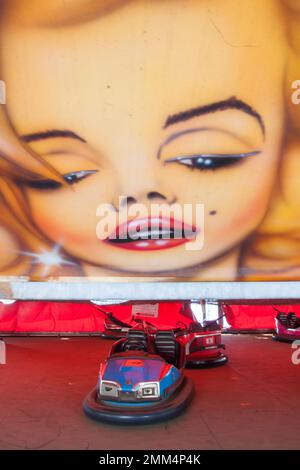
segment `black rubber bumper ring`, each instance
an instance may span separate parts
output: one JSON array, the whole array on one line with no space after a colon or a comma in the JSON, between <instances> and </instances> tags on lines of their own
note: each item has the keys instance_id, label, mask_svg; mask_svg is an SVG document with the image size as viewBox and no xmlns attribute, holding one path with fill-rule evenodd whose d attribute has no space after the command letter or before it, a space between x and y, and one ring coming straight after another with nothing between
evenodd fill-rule
<instances>
[{"instance_id":1,"label":"black rubber bumper ring","mask_svg":"<svg viewBox=\"0 0 300 470\"><path fill-rule=\"evenodd\" d=\"M218 357L214 359L200 360L191 361L187 361L185 368L203 368L214 367L226 364L228 362L228 358L227 355L223 354Z\"/></svg>"},{"instance_id":2,"label":"black rubber bumper ring","mask_svg":"<svg viewBox=\"0 0 300 470\"><path fill-rule=\"evenodd\" d=\"M295 335L296 336L290 335L280 335L274 334L272 337L273 340L283 342L291 343L297 340L300 341L300 337Z\"/></svg>"},{"instance_id":3,"label":"black rubber bumper ring","mask_svg":"<svg viewBox=\"0 0 300 470\"><path fill-rule=\"evenodd\" d=\"M83 410L86 415L94 420L114 424L150 424L171 419L179 415L191 402L194 390L193 384L190 378L185 377L179 389L168 399L151 406L129 406L115 406L102 402L97 399L97 392L95 388L88 394L83 403Z\"/></svg>"}]
</instances>

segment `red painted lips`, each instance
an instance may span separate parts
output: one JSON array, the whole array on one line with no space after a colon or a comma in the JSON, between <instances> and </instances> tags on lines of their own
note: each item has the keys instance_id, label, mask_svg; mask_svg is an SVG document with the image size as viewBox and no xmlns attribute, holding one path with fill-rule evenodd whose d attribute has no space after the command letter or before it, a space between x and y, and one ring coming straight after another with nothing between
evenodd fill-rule
<instances>
[{"instance_id":1,"label":"red painted lips","mask_svg":"<svg viewBox=\"0 0 300 470\"><path fill-rule=\"evenodd\" d=\"M153 218L135 219L119 225L116 230L104 241L112 246L129 250L142 251L149 251L167 249L181 245L195 238L199 232L195 227L177 220L161 217L151 217Z\"/></svg>"}]
</instances>

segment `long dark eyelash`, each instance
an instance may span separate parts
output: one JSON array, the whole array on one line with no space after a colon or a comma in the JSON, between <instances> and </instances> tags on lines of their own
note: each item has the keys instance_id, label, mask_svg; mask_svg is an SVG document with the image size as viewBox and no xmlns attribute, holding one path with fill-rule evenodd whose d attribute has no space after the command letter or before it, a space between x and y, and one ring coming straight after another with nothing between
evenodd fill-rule
<instances>
[{"instance_id":1,"label":"long dark eyelash","mask_svg":"<svg viewBox=\"0 0 300 470\"><path fill-rule=\"evenodd\" d=\"M24 183L27 187L34 189L46 190L51 189L57 189L61 187L62 187L62 183L59 182L51 179L45 179L41 180L37 180L27 181Z\"/></svg>"},{"instance_id":2,"label":"long dark eyelash","mask_svg":"<svg viewBox=\"0 0 300 470\"><path fill-rule=\"evenodd\" d=\"M25 182L26 186L34 189L47 190L57 189L63 186L63 184L57 181L50 179L41 179L39 180L33 180ZM82 170L84 171L72 172L63 175L64 180L70 185L72 185L81 181L92 174L97 173L98 170Z\"/></svg>"},{"instance_id":3,"label":"long dark eyelash","mask_svg":"<svg viewBox=\"0 0 300 470\"><path fill-rule=\"evenodd\" d=\"M177 163L183 165L192 169L196 169L204 171L207 170L215 170L226 167L234 165L240 162L247 157L254 156L260 153L260 151L256 151L254 152L245 153L239 154L205 154L186 156L176 157L165 161L166 164L173 163Z\"/></svg>"}]
</instances>

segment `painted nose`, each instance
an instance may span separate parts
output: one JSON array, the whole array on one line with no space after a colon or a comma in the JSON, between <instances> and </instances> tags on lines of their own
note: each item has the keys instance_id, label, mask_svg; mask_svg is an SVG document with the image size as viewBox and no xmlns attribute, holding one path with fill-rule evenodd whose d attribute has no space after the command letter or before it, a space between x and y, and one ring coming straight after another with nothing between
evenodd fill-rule
<instances>
[{"instance_id":1,"label":"painted nose","mask_svg":"<svg viewBox=\"0 0 300 470\"><path fill-rule=\"evenodd\" d=\"M162 200L167 201L167 197L164 195L158 192L154 191L151 191L147 193L147 199L150 200Z\"/></svg>"},{"instance_id":2,"label":"painted nose","mask_svg":"<svg viewBox=\"0 0 300 470\"><path fill-rule=\"evenodd\" d=\"M143 197L143 196L139 198L131 196L124 196L121 201L120 204L120 208L125 208L123 207L128 206L136 203L140 203L146 199L148 201L158 201L162 202L162 201L166 202L169 204L175 203L176 199L175 197L169 199L171 200L168 200L167 196L159 192L155 191L151 191L146 194L146 197Z\"/></svg>"}]
</instances>

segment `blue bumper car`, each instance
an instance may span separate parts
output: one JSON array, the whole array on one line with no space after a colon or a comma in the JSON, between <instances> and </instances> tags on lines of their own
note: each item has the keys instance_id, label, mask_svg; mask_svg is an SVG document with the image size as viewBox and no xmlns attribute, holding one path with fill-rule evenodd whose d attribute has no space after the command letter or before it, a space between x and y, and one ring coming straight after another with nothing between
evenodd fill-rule
<instances>
[{"instance_id":1,"label":"blue bumper car","mask_svg":"<svg viewBox=\"0 0 300 470\"><path fill-rule=\"evenodd\" d=\"M177 340L173 332L162 332L158 331L149 333L145 328L129 330L126 337L121 339L114 344L106 361L100 365L99 378L96 386L87 396L83 405L84 412L90 418L104 422L122 424L146 424L170 419L176 416L186 408L192 399L193 387L191 380L184 376L185 352L183 345Z\"/></svg>"}]
</instances>

